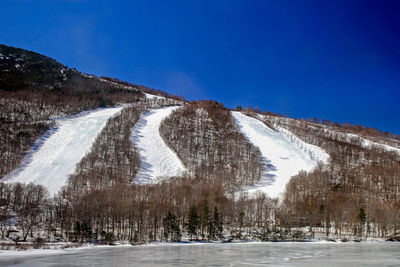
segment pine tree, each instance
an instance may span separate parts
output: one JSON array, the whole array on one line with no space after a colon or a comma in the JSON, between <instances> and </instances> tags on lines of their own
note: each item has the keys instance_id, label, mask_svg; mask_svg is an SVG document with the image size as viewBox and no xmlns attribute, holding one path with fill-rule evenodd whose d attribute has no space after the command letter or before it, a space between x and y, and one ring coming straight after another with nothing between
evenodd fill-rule
<instances>
[{"instance_id":1,"label":"pine tree","mask_svg":"<svg viewBox=\"0 0 400 267\"><path fill-rule=\"evenodd\" d=\"M76 241L78 241L79 238L81 238L81 225L79 221L77 221L75 222L74 231L74 236Z\"/></svg>"},{"instance_id":2,"label":"pine tree","mask_svg":"<svg viewBox=\"0 0 400 267\"><path fill-rule=\"evenodd\" d=\"M362 238L364 226L366 222L366 214L364 208L361 207L359 211L358 218L360 222L360 235Z\"/></svg>"},{"instance_id":3,"label":"pine tree","mask_svg":"<svg viewBox=\"0 0 400 267\"><path fill-rule=\"evenodd\" d=\"M167 241L169 239L174 242L179 242L181 239L182 234L181 233L178 222L177 221L176 216L174 215L170 212L169 211L167 215L163 220L164 232L164 236Z\"/></svg>"},{"instance_id":4,"label":"pine tree","mask_svg":"<svg viewBox=\"0 0 400 267\"><path fill-rule=\"evenodd\" d=\"M242 234L241 235L242 231L242 230L244 222L244 217L245 213L242 211L240 211L238 219L239 228L239 232L237 237L240 238L241 238Z\"/></svg>"},{"instance_id":5,"label":"pine tree","mask_svg":"<svg viewBox=\"0 0 400 267\"><path fill-rule=\"evenodd\" d=\"M202 239L204 239L206 234L210 234L210 217L209 213L208 199L204 198L201 204L200 215L200 226Z\"/></svg>"},{"instance_id":6,"label":"pine tree","mask_svg":"<svg viewBox=\"0 0 400 267\"><path fill-rule=\"evenodd\" d=\"M197 240L198 236L199 220L197 208L196 206L191 206L189 210L187 227L188 233L191 241L193 238L194 236Z\"/></svg>"},{"instance_id":7,"label":"pine tree","mask_svg":"<svg viewBox=\"0 0 400 267\"><path fill-rule=\"evenodd\" d=\"M218 237L218 238L222 238L223 227L223 223L221 218L220 217L219 212L217 206L214 207L213 221L212 226L213 224L213 238Z\"/></svg>"}]
</instances>

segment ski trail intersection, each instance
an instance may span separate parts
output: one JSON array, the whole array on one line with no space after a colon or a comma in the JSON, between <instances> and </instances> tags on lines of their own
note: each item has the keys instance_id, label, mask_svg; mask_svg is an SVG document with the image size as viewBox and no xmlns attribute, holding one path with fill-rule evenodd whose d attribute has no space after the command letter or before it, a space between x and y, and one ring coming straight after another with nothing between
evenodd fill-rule
<instances>
[{"instance_id":1,"label":"ski trail intersection","mask_svg":"<svg viewBox=\"0 0 400 267\"><path fill-rule=\"evenodd\" d=\"M291 141L291 139L284 135L271 129L259 120L245 115L239 112L231 112L234 118L241 131L249 141L259 148L264 160L264 170L261 179L254 185L243 188L250 193L254 193L259 190L266 193L271 197L277 197L284 192L285 187L291 176L295 175L301 170L309 171L317 165L318 161L323 159L311 159L308 153ZM322 150L320 155L327 155ZM313 146L315 150L320 148Z\"/></svg>"}]
</instances>

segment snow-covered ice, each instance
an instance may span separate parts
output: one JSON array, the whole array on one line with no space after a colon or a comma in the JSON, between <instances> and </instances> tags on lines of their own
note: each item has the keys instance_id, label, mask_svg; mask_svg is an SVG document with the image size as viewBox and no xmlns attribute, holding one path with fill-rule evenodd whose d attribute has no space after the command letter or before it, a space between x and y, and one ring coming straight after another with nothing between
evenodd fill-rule
<instances>
[{"instance_id":1,"label":"snow-covered ice","mask_svg":"<svg viewBox=\"0 0 400 267\"><path fill-rule=\"evenodd\" d=\"M310 154L310 151L306 148L313 149L314 153L318 151L318 147L307 144L308 146L304 144L299 145L299 140L289 137L287 131L285 134L272 130L259 120L245 115L239 112L231 112L234 118L241 131L255 146L259 148L264 160L265 167L261 179L255 185L244 188L244 190L253 193L259 190L264 192L272 197L276 197L283 193L286 185L291 176L295 175L301 170L309 171L315 167L319 161L324 161L328 158L326 154L322 149L317 153Z\"/></svg>"},{"instance_id":2,"label":"snow-covered ice","mask_svg":"<svg viewBox=\"0 0 400 267\"><path fill-rule=\"evenodd\" d=\"M155 182L159 179L179 175L185 170L184 166L176 154L166 145L159 132L159 128L162 120L171 114L171 112L180 107L173 106L175 107L166 107L158 109L153 109L143 114L132 130L131 142L139 149L141 164L139 173L137 174L136 181L139 183L144 183Z\"/></svg>"},{"instance_id":3,"label":"snow-covered ice","mask_svg":"<svg viewBox=\"0 0 400 267\"><path fill-rule=\"evenodd\" d=\"M4 178L9 182L33 183L40 184L46 187L51 195L55 193L66 183L68 176L74 173L76 164L89 152L95 139L105 125L108 119L120 111L124 107L116 107L96 110L79 115L56 120L56 128L50 130L41 137L35 144L23 161L22 165L16 170Z\"/></svg>"}]
</instances>

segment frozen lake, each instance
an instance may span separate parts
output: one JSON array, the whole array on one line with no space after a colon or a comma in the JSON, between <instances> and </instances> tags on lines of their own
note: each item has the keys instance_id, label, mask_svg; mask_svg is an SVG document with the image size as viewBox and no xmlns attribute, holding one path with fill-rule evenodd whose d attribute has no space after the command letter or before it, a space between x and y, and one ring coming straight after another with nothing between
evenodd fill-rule
<instances>
[{"instance_id":1,"label":"frozen lake","mask_svg":"<svg viewBox=\"0 0 400 267\"><path fill-rule=\"evenodd\" d=\"M400 243L373 243L365 242L363 243L250 243L228 244L205 244L183 245L176 244L114 247L92 248L73 251L63 251L56 255L17 257L0 257L0 266L124 266L232 266L350 266L400 266Z\"/></svg>"}]
</instances>

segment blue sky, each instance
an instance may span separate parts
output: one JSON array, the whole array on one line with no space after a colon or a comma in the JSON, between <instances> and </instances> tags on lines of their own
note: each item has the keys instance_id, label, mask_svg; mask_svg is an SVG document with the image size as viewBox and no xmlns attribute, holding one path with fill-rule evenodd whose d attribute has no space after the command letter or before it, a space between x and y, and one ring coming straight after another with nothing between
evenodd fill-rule
<instances>
[{"instance_id":1,"label":"blue sky","mask_svg":"<svg viewBox=\"0 0 400 267\"><path fill-rule=\"evenodd\" d=\"M249 0L181 1L174 0L154 1L25 1L0 1L0 43L32 50L46 55L83 72L113 77L184 96L188 99L212 99L224 103L227 107L249 106L284 114L291 117L321 118L373 127L400 135L400 1L306 1L253 1Z\"/></svg>"}]
</instances>

